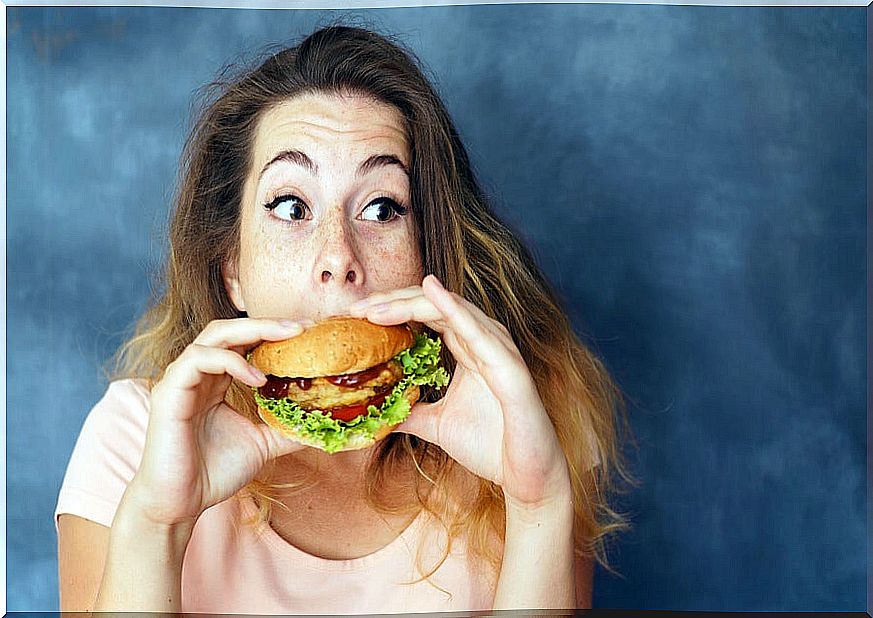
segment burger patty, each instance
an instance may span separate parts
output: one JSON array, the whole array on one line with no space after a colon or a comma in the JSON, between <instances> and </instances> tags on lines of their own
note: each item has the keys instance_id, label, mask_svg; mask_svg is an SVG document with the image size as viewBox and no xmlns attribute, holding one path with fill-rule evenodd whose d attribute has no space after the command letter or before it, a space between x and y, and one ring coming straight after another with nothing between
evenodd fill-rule
<instances>
[{"instance_id":1,"label":"burger patty","mask_svg":"<svg viewBox=\"0 0 873 618\"><path fill-rule=\"evenodd\" d=\"M312 410L316 409L327 410L332 408L362 404L373 397L390 391L403 377L403 369L400 363L392 360L367 370L353 374L313 378L285 378L269 375L267 384L258 390L265 397L277 399L286 397L296 402L305 410Z\"/></svg>"}]
</instances>

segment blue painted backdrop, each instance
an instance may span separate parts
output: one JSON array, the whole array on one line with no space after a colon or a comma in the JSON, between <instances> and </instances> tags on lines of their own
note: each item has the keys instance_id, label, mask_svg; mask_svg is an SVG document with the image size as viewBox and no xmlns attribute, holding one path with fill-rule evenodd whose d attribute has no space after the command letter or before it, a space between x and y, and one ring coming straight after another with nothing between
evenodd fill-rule
<instances>
[{"instance_id":1,"label":"blue painted backdrop","mask_svg":"<svg viewBox=\"0 0 873 618\"><path fill-rule=\"evenodd\" d=\"M429 7L355 12L372 25L400 35L425 61L461 130L498 211L523 235L563 296L578 330L589 335L626 392L640 451L629 451L643 485L619 504L633 516L635 528L613 550L622 579L596 573L595 606L724 610L862 610L865 566L865 26L863 10L574 5ZM149 273L164 252L158 236L168 205L192 91L239 54L306 33L336 13L136 8L72 10L8 8L8 610L56 610L56 541L51 514L66 462L83 418L106 388L98 369L148 298Z\"/></svg>"}]
</instances>

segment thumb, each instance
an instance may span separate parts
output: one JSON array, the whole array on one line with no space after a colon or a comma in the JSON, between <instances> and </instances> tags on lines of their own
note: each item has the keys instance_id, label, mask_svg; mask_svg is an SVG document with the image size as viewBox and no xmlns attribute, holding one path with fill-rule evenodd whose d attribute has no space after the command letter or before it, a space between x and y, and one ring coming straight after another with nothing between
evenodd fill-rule
<instances>
[{"instance_id":1,"label":"thumb","mask_svg":"<svg viewBox=\"0 0 873 618\"><path fill-rule=\"evenodd\" d=\"M417 402L412 408L410 414L407 419L396 427L395 431L403 432L414 435L428 442L439 445L439 428L440 414L442 406L442 400L434 403Z\"/></svg>"},{"instance_id":2,"label":"thumb","mask_svg":"<svg viewBox=\"0 0 873 618\"><path fill-rule=\"evenodd\" d=\"M268 450L267 461L295 452L302 449L307 446L290 436L280 429L264 425L260 427L265 436Z\"/></svg>"}]
</instances>

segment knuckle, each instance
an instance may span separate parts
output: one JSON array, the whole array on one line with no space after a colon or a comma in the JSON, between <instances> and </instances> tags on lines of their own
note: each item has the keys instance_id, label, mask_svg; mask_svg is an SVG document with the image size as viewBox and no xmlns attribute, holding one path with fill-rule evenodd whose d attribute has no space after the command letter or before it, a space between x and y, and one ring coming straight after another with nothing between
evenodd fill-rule
<instances>
[{"instance_id":1,"label":"knuckle","mask_svg":"<svg viewBox=\"0 0 873 618\"><path fill-rule=\"evenodd\" d=\"M207 323L195 341L202 341L203 339L212 340L216 340L221 339L223 331L232 325L240 322L243 318L237 318L235 319L214 319Z\"/></svg>"},{"instance_id":2,"label":"knuckle","mask_svg":"<svg viewBox=\"0 0 873 618\"><path fill-rule=\"evenodd\" d=\"M161 401L172 394L174 387L173 383L176 378L175 372L171 370L169 364L163 375L154 384L150 390L149 395L150 401Z\"/></svg>"},{"instance_id":3,"label":"knuckle","mask_svg":"<svg viewBox=\"0 0 873 618\"><path fill-rule=\"evenodd\" d=\"M176 362L187 362L191 360L198 355L199 351L204 347L196 342L196 341L189 344L178 357Z\"/></svg>"},{"instance_id":4,"label":"knuckle","mask_svg":"<svg viewBox=\"0 0 873 618\"><path fill-rule=\"evenodd\" d=\"M521 353L517 348L513 346L511 350L511 356L516 364L517 368L521 370L527 371L528 369L526 362Z\"/></svg>"},{"instance_id":5,"label":"knuckle","mask_svg":"<svg viewBox=\"0 0 873 618\"><path fill-rule=\"evenodd\" d=\"M195 365L199 362L201 362L209 349L208 347L198 343L195 341L188 345L174 362L177 367L184 365L193 364Z\"/></svg>"},{"instance_id":6,"label":"knuckle","mask_svg":"<svg viewBox=\"0 0 873 618\"><path fill-rule=\"evenodd\" d=\"M220 331L221 325L219 320L212 320L208 322L201 332L199 336L211 336L215 334L218 329Z\"/></svg>"},{"instance_id":7,"label":"knuckle","mask_svg":"<svg viewBox=\"0 0 873 618\"><path fill-rule=\"evenodd\" d=\"M190 344L174 359L166 366L163 376L158 384L165 383L168 378L172 380L174 376L182 371L185 365L191 361L192 353Z\"/></svg>"},{"instance_id":8,"label":"knuckle","mask_svg":"<svg viewBox=\"0 0 873 618\"><path fill-rule=\"evenodd\" d=\"M177 372L179 367L185 360L184 358L187 350L187 347L182 353L169 363L165 369L164 374L165 376L169 374L171 375L176 372Z\"/></svg>"},{"instance_id":9,"label":"knuckle","mask_svg":"<svg viewBox=\"0 0 873 618\"><path fill-rule=\"evenodd\" d=\"M162 396L165 388L165 380L166 379L162 378L155 383L152 387L149 394L151 401L159 400Z\"/></svg>"}]
</instances>

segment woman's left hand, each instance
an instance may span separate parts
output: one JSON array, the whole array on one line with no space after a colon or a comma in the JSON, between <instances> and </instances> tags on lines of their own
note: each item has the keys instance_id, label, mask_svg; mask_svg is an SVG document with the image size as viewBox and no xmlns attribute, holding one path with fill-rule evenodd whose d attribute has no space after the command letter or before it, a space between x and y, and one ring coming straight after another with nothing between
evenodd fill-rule
<instances>
[{"instance_id":1,"label":"woman's left hand","mask_svg":"<svg viewBox=\"0 0 873 618\"><path fill-rule=\"evenodd\" d=\"M546 506L554 500L566 500L571 494L566 461L533 379L508 330L461 296L446 290L435 276L429 274L420 285L373 295L349 308L351 315L385 325L420 322L438 332L458 363L444 396L435 403L417 402L408 418L397 429L438 445L451 457L470 471L501 486L508 503L527 508Z\"/></svg>"}]
</instances>

